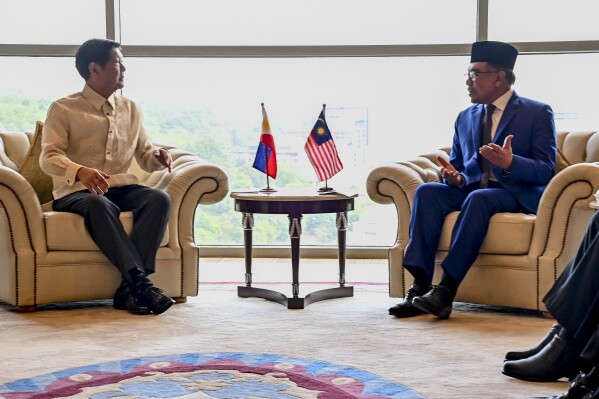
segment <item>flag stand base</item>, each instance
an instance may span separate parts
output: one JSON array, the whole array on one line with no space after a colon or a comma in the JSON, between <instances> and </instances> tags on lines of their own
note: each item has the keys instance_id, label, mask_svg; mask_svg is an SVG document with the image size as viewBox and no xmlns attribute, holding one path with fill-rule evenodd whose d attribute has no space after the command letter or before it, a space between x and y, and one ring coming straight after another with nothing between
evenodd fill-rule
<instances>
[{"instance_id":1,"label":"flag stand base","mask_svg":"<svg viewBox=\"0 0 599 399\"><path fill-rule=\"evenodd\" d=\"M259 192L264 193L270 193L277 192L277 190L273 188L269 187L266 187L260 190L259 191Z\"/></svg>"},{"instance_id":2,"label":"flag stand base","mask_svg":"<svg viewBox=\"0 0 599 399\"><path fill-rule=\"evenodd\" d=\"M334 189L330 187L326 186L328 187L322 187L318 189L318 192L327 192L334 191Z\"/></svg>"}]
</instances>

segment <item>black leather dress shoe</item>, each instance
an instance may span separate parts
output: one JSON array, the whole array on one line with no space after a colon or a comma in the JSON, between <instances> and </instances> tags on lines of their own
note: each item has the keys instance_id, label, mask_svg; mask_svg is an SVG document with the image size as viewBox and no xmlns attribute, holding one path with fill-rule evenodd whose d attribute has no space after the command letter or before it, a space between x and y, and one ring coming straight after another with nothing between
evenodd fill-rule
<instances>
[{"instance_id":1,"label":"black leather dress shoe","mask_svg":"<svg viewBox=\"0 0 599 399\"><path fill-rule=\"evenodd\" d=\"M425 312L413 306L412 303L413 298L420 295L424 295L430 288L431 286L421 287L417 284L413 284L408 290L404 298L404 300L389 309L389 314L399 318L405 318L412 317L420 315L425 314Z\"/></svg>"},{"instance_id":2,"label":"black leather dress shoe","mask_svg":"<svg viewBox=\"0 0 599 399\"><path fill-rule=\"evenodd\" d=\"M128 283L123 282L116 292L113 301L113 308L121 310L126 310L133 314L142 315L146 315L151 314L150 309L146 306L140 304L138 298L134 296L132 292Z\"/></svg>"},{"instance_id":3,"label":"black leather dress shoe","mask_svg":"<svg viewBox=\"0 0 599 399\"><path fill-rule=\"evenodd\" d=\"M570 384L568 390L564 393L560 395L542 398L538 397L527 399L594 399L599 398L599 391L598 387L594 386L584 373L580 372L576 377Z\"/></svg>"},{"instance_id":4,"label":"black leather dress shoe","mask_svg":"<svg viewBox=\"0 0 599 399\"><path fill-rule=\"evenodd\" d=\"M503 373L505 375L523 380L539 382L547 382L556 381L563 377L573 378L578 373L579 361L578 352L574 350L559 335L555 335L549 344L544 347L540 352L533 356L525 359L504 362Z\"/></svg>"},{"instance_id":5,"label":"black leather dress shoe","mask_svg":"<svg viewBox=\"0 0 599 399\"><path fill-rule=\"evenodd\" d=\"M138 297L142 303L150 309L152 313L157 315L163 313L171 307L175 302L173 299L166 295L165 295L163 291L154 285L149 285L151 286L147 286L143 289Z\"/></svg>"},{"instance_id":6,"label":"black leather dress shoe","mask_svg":"<svg viewBox=\"0 0 599 399\"><path fill-rule=\"evenodd\" d=\"M550 343L554 336L560 332L563 327L558 324L554 324L548 333L538 344L531 348L526 350L520 351L513 351L507 352L505 356L505 360L516 360L525 359L529 357L533 356L540 352L546 345Z\"/></svg>"},{"instance_id":7,"label":"black leather dress shoe","mask_svg":"<svg viewBox=\"0 0 599 399\"><path fill-rule=\"evenodd\" d=\"M155 286L145 273L139 269L135 268L129 271L132 280L131 289L132 292L137 298L140 303L148 307L152 313L157 315L163 313L171 307L176 302L171 298L164 294L162 290Z\"/></svg>"},{"instance_id":8,"label":"black leather dress shoe","mask_svg":"<svg viewBox=\"0 0 599 399\"><path fill-rule=\"evenodd\" d=\"M432 314L442 319L448 319L452 311L452 306L454 294L444 287L437 285L433 285L431 289L424 295L415 297L412 302L413 306L427 313Z\"/></svg>"}]
</instances>

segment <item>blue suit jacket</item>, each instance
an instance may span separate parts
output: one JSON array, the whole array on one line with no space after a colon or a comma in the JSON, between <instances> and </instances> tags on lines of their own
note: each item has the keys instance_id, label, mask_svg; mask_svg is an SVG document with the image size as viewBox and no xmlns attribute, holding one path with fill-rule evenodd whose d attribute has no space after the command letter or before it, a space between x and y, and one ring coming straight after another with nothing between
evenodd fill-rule
<instances>
[{"instance_id":1,"label":"blue suit jacket","mask_svg":"<svg viewBox=\"0 0 599 399\"><path fill-rule=\"evenodd\" d=\"M541 196L548 182L554 175L556 156L556 133L552 109L549 105L519 96L514 92L507 105L494 136L494 143L502 146L506 137L510 134L514 136L512 142L513 161L510 174L506 174L497 166L491 164L491 169L495 177L505 188L513 193L521 204L531 212L536 213ZM449 162L462 174L466 185L479 182L481 178L481 171L478 159L482 156L477 152L481 145L481 130L484 113L484 105L478 104L470 107L460 113L455 123L455 132Z\"/></svg>"}]
</instances>

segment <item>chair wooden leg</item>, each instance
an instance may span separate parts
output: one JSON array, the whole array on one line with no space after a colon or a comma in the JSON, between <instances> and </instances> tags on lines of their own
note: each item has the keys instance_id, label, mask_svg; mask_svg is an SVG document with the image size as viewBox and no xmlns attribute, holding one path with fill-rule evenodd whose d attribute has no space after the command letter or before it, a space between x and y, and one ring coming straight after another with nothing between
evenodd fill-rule
<instances>
[{"instance_id":1,"label":"chair wooden leg","mask_svg":"<svg viewBox=\"0 0 599 399\"><path fill-rule=\"evenodd\" d=\"M20 313L28 313L37 311L37 305L31 305L27 306L18 306L16 307L16 311Z\"/></svg>"},{"instance_id":2,"label":"chair wooden leg","mask_svg":"<svg viewBox=\"0 0 599 399\"><path fill-rule=\"evenodd\" d=\"M186 303L188 300L188 298L186 297L174 297L173 300L177 303Z\"/></svg>"}]
</instances>

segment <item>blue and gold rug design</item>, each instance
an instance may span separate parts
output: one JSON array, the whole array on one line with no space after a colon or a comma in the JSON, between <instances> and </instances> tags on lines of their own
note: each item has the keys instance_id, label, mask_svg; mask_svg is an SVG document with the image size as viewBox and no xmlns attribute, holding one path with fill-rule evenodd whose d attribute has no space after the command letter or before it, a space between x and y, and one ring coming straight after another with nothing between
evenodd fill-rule
<instances>
[{"instance_id":1,"label":"blue and gold rug design","mask_svg":"<svg viewBox=\"0 0 599 399\"><path fill-rule=\"evenodd\" d=\"M346 399L424 399L421 395L402 385L367 372L350 367L321 361L295 358L271 354L225 353L193 353L178 355L132 359L79 367L31 378L10 382L0 386L0 399L45 399L54 398L131 399L151 398L194 399Z\"/></svg>"}]
</instances>

